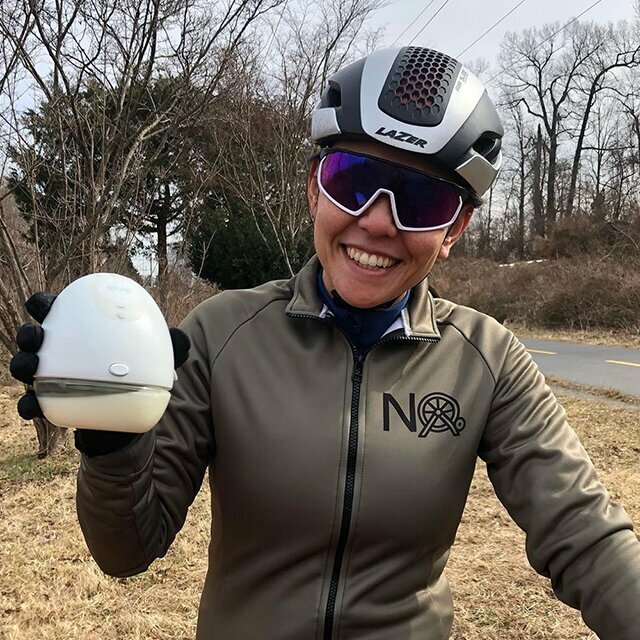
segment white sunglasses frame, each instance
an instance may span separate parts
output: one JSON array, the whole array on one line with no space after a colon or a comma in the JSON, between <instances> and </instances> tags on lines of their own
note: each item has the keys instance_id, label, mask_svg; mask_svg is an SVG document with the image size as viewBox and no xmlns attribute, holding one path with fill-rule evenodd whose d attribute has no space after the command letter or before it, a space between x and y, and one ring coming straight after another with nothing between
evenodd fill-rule
<instances>
[{"instance_id":1,"label":"white sunglasses frame","mask_svg":"<svg viewBox=\"0 0 640 640\"><path fill-rule=\"evenodd\" d=\"M344 212L354 217L358 217L364 213L378 197L382 193L388 194L390 202L392 214L395 225L399 230L412 232L433 231L445 228L454 224L458 217L463 207L464 203L462 196L458 193L459 205L450 222L444 224L431 227L423 227L419 228L403 226L399 220L395 200L395 196L391 190L382 188L378 189L364 205L356 211L352 211L334 199L327 191L322 184L321 179L322 166L327 156L323 156L320 160L317 171L317 181L320 192L334 205ZM345 150L344 153L352 153ZM363 155L361 154L350 154L353 155Z\"/></svg>"}]
</instances>

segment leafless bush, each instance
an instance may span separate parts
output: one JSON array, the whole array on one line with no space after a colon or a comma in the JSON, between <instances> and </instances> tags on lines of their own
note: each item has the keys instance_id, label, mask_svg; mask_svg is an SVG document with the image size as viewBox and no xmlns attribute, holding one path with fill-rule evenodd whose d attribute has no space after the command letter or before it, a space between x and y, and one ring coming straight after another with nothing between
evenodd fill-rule
<instances>
[{"instance_id":1,"label":"leafless bush","mask_svg":"<svg viewBox=\"0 0 640 640\"><path fill-rule=\"evenodd\" d=\"M440 295L493 316L501 322L507 321L554 328L622 330L631 333L640 333L640 257L627 257L622 263L614 256L601 258L583 255L578 257L528 264L524 263L505 268L486 260L458 259L437 266L431 279Z\"/></svg>"},{"instance_id":2,"label":"leafless bush","mask_svg":"<svg viewBox=\"0 0 640 640\"><path fill-rule=\"evenodd\" d=\"M507 321L522 320L528 316L530 303L528 298L514 294L514 290L521 292L531 288L532 270L521 268L514 269L500 268L496 263L486 259L456 258L444 263L437 263L431 281L441 296L491 315L501 322Z\"/></svg>"},{"instance_id":3,"label":"leafless bush","mask_svg":"<svg viewBox=\"0 0 640 640\"><path fill-rule=\"evenodd\" d=\"M166 300L165 317L169 326L177 326L192 309L205 300L219 292L218 288L209 282L193 275L187 267L174 265L168 275L168 284ZM161 294L158 286L154 286L148 289L157 303L161 298Z\"/></svg>"},{"instance_id":4,"label":"leafless bush","mask_svg":"<svg viewBox=\"0 0 640 640\"><path fill-rule=\"evenodd\" d=\"M622 264L614 259L598 260L579 259L570 261L554 272L548 274L553 276L547 283L536 312L536 319L539 324L550 327L564 327L584 329L599 328L621 330L633 333L640 333L640 275L638 271L640 260L636 259L632 264Z\"/></svg>"},{"instance_id":5,"label":"leafless bush","mask_svg":"<svg viewBox=\"0 0 640 640\"><path fill-rule=\"evenodd\" d=\"M555 224L546 244L539 255L546 257L577 257L584 254L592 256L604 255L614 253L619 254L638 254L640 238L638 230L628 223L602 220L587 216L573 216L560 220Z\"/></svg>"}]
</instances>

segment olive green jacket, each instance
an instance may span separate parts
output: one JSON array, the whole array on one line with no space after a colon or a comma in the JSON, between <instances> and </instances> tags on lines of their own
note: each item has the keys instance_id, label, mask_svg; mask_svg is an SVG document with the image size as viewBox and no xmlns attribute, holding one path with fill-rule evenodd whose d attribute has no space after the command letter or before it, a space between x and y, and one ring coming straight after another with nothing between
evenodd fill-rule
<instances>
[{"instance_id":1,"label":"olive green jacket","mask_svg":"<svg viewBox=\"0 0 640 640\"><path fill-rule=\"evenodd\" d=\"M529 355L513 335L492 318L430 295L425 282L416 288L402 317L404 328L388 333L364 356L358 354L323 314L314 279L319 265L314 258L294 279L269 283L252 290L223 292L198 306L181 325L193 342L190 358L180 370L167 413L153 430L122 451L82 460L78 481L77 508L85 539L96 561L109 575L128 576L144 571L156 557L163 556L180 528L209 466L213 517L208 571L199 610L197 640L443 640L449 637L453 612L450 590L443 571L458 528L478 455L485 461L498 497L527 536L526 550L533 568L550 579L558 598L581 611L586 622L604 640L640 639L640 546L626 512L611 501L559 405Z\"/></svg>"}]
</instances>

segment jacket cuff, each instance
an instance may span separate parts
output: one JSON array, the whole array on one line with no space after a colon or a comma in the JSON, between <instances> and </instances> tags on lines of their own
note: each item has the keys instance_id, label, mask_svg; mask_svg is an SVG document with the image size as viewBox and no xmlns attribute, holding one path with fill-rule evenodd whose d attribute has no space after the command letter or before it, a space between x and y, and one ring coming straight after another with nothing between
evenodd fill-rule
<instances>
[{"instance_id":1,"label":"jacket cuff","mask_svg":"<svg viewBox=\"0 0 640 640\"><path fill-rule=\"evenodd\" d=\"M124 476L138 473L147 465L153 453L155 444L155 433L153 429L145 433L139 434L127 445L114 451L100 455L90 456L82 452L82 466L94 473L115 476Z\"/></svg>"},{"instance_id":2,"label":"jacket cuff","mask_svg":"<svg viewBox=\"0 0 640 640\"><path fill-rule=\"evenodd\" d=\"M119 432L85 429L76 429L74 432L74 447L89 457L93 457L110 453L125 447L140 437L141 433Z\"/></svg>"}]
</instances>

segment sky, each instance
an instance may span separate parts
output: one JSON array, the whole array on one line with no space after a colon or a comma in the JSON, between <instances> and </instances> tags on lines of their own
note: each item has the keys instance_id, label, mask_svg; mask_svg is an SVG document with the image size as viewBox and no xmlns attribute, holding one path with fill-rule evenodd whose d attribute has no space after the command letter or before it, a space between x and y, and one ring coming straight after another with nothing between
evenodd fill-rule
<instances>
[{"instance_id":1,"label":"sky","mask_svg":"<svg viewBox=\"0 0 640 640\"><path fill-rule=\"evenodd\" d=\"M390 47L408 26L410 27L395 46L411 44L435 48L456 57L484 32L512 9L519 4L520 0L434 0L418 19L419 14L428 6L431 0L391 0L385 8L379 10L370 20L371 26L385 26L385 33L381 45ZM507 31L516 31L550 22L565 24L593 4L597 0L525 0L522 4L493 30L463 55L461 59L466 62L483 56L492 66L499 50L499 44ZM603 23L625 19L631 20L634 15L633 0L602 0L580 19ZM424 26L442 6L442 9L429 25L411 42Z\"/></svg>"}]
</instances>

